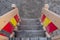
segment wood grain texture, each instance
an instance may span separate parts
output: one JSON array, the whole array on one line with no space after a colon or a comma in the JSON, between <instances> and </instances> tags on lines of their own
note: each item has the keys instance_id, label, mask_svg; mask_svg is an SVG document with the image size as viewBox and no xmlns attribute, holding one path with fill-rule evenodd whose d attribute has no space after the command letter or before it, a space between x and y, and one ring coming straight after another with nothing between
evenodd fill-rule
<instances>
[{"instance_id":1,"label":"wood grain texture","mask_svg":"<svg viewBox=\"0 0 60 40\"><path fill-rule=\"evenodd\" d=\"M47 9L43 8L42 10L42 14L43 12L46 16L47 17L56 25L59 30L60 28L60 16L53 12Z\"/></svg>"},{"instance_id":2,"label":"wood grain texture","mask_svg":"<svg viewBox=\"0 0 60 40\"><path fill-rule=\"evenodd\" d=\"M60 40L60 35L55 35L57 36L52 37L52 40Z\"/></svg>"},{"instance_id":3,"label":"wood grain texture","mask_svg":"<svg viewBox=\"0 0 60 40\"><path fill-rule=\"evenodd\" d=\"M9 40L8 37L2 36L0 34L0 40Z\"/></svg>"},{"instance_id":4,"label":"wood grain texture","mask_svg":"<svg viewBox=\"0 0 60 40\"><path fill-rule=\"evenodd\" d=\"M18 9L16 8L6 13L0 17L0 31L3 27L4 29L4 27L10 20L12 18L17 14L18 14Z\"/></svg>"}]
</instances>

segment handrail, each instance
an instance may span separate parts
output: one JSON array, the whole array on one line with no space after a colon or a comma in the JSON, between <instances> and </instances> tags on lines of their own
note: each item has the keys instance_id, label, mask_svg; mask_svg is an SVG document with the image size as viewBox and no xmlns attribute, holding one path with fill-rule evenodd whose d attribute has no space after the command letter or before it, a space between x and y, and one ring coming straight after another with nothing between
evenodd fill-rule
<instances>
[{"instance_id":1,"label":"handrail","mask_svg":"<svg viewBox=\"0 0 60 40\"><path fill-rule=\"evenodd\" d=\"M13 33L14 29L16 29L18 24L21 20L19 15L18 8L13 6L15 6L14 4L12 7L12 10L8 12L1 16L0 17L0 39L3 40L5 39L8 40L8 37L12 37L14 32Z\"/></svg>"},{"instance_id":2,"label":"handrail","mask_svg":"<svg viewBox=\"0 0 60 40\"><path fill-rule=\"evenodd\" d=\"M47 17L55 24L58 29L60 29L60 16L53 12L49 10L45 9L43 9L42 14L43 12L46 16Z\"/></svg>"},{"instance_id":3,"label":"handrail","mask_svg":"<svg viewBox=\"0 0 60 40\"><path fill-rule=\"evenodd\" d=\"M18 12L18 9L16 8L8 12L0 17L0 30L9 22L12 17L14 17L14 14L15 16Z\"/></svg>"},{"instance_id":4,"label":"handrail","mask_svg":"<svg viewBox=\"0 0 60 40\"><path fill-rule=\"evenodd\" d=\"M42 9L42 10L41 14L42 12L40 20L42 25L43 25L43 28L46 32L47 37L51 37L51 33L52 35L54 31L59 30L60 30L60 16L57 14L53 12L48 9L49 7L49 5L45 4L45 5ZM55 37L60 38L60 36L55 36L51 39L55 39Z\"/></svg>"}]
</instances>

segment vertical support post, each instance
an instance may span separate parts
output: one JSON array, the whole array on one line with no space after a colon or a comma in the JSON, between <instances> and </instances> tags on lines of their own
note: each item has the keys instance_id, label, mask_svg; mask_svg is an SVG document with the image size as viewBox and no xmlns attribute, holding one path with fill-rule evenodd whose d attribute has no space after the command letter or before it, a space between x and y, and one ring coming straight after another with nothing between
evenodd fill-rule
<instances>
[{"instance_id":1,"label":"vertical support post","mask_svg":"<svg viewBox=\"0 0 60 40\"><path fill-rule=\"evenodd\" d=\"M47 3L46 5L45 3L44 8L49 9L49 5Z\"/></svg>"},{"instance_id":2,"label":"vertical support post","mask_svg":"<svg viewBox=\"0 0 60 40\"><path fill-rule=\"evenodd\" d=\"M43 8L48 10L49 9L49 5L47 4L45 4ZM47 32L45 32L47 37L50 38L50 36ZM44 27L42 28L46 31L46 28Z\"/></svg>"}]
</instances>

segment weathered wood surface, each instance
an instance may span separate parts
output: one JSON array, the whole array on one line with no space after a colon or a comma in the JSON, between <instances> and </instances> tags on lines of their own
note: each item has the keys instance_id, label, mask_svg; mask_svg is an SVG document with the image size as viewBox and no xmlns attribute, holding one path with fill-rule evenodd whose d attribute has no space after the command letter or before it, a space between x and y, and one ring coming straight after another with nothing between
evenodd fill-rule
<instances>
[{"instance_id":1,"label":"weathered wood surface","mask_svg":"<svg viewBox=\"0 0 60 40\"><path fill-rule=\"evenodd\" d=\"M0 34L0 40L9 40L8 37L2 36Z\"/></svg>"},{"instance_id":2,"label":"weathered wood surface","mask_svg":"<svg viewBox=\"0 0 60 40\"><path fill-rule=\"evenodd\" d=\"M60 40L60 35L55 35L57 36L52 37L52 40Z\"/></svg>"},{"instance_id":3,"label":"weathered wood surface","mask_svg":"<svg viewBox=\"0 0 60 40\"><path fill-rule=\"evenodd\" d=\"M0 17L0 30L9 22L11 18L15 16L18 12L18 9L16 8L12 10L1 16Z\"/></svg>"},{"instance_id":4,"label":"weathered wood surface","mask_svg":"<svg viewBox=\"0 0 60 40\"><path fill-rule=\"evenodd\" d=\"M60 29L60 16L57 14L45 8L41 9L43 10L42 13L44 13L46 16L47 17L55 24L58 29Z\"/></svg>"}]
</instances>

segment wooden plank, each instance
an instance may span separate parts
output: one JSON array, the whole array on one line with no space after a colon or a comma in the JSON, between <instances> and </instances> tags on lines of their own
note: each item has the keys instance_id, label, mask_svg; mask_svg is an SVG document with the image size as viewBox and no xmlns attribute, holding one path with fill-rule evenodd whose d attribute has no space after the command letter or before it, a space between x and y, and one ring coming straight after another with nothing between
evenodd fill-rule
<instances>
[{"instance_id":1,"label":"wooden plank","mask_svg":"<svg viewBox=\"0 0 60 40\"><path fill-rule=\"evenodd\" d=\"M9 40L8 37L2 36L0 34L0 40Z\"/></svg>"},{"instance_id":2,"label":"wooden plank","mask_svg":"<svg viewBox=\"0 0 60 40\"><path fill-rule=\"evenodd\" d=\"M6 13L0 17L0 31L3 27L4 28L5 25L9 22L11 18L15 16L17 13L18 15L18 9L16 8Z\"/></svg>"},{"instance_id":3,"label":"wooden plank","mask_svg":"<svg viewBox=\"0 0 60 40\"><path fill-rule=\"evenodd\" d=\"M10 36L10 38L14 37L14 31Z\"/></svg>"},{"instance_id":4,"label":"wooden plank","mask_svg":"<svg viewBox=\"0 0 60 40\"><path fill-rule=\"evenodd\" d=\"M60 35L55 35L57 36L52 37L52 40L60 40Z\"/></svg>"},{"instance_id":5,"label":"wooden plank","mask_svg":"<svg viewBox=\"0 0 60 40\"><path fill-rule=\"evenodd\" d=\"M60 28L60 16L53 12L47 9L43 8L42 10L42 14L43 12L46 16L47 17L56 25L59 30Z\"/></svg>"},{"instance_id":6,"label":"wooden plank","mask_svg":"<svg viewBox=\"0 0 60 40\"><path fill-rule=\"evenodd\" d=\"M50 38L51 37L50 34L49 34L46 32L45 32L47 37Z\"/></svg>"},{"instance_id":7,"label":"wooden plank","mask_svg":"<svg viewBox=\"0 0 60 40\"><path fill-rule=\"evenodd\" d=\"M10 6L14 9L18 7L14 4L13 4ZM19 11L16 15L17 15L19 19L19 23L21 20L19 15Z\"/></svg>"}]
</instances>

